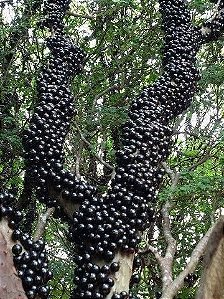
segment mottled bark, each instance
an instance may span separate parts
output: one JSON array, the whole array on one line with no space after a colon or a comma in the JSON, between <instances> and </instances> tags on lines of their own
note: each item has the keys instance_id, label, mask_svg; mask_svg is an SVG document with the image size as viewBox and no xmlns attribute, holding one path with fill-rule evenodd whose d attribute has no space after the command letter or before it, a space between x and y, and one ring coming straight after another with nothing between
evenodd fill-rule
<instances>
[{"instance_id":1,"label":"mottled bark","mask_svg":"<svg viewBox=\"0 0 224 299\"><path fill-rule=\"evenodd\" d=\"M120 268L118 272L115 272L113 276L111 277L114 279L114 283L115 283L110 292L106 298L106 299L110 299L112 297L113 293L119 293L123 291L129 292L129 283L132 275L132 271L134 256L133 254L123 254L120 252L118 252L113 261L114 262L119 262L120 266Z\"/></svg>"},{"instance_id":2,"label":"mottled bark","mask_svg":"<svg viewBox=\"0 0 224 299\"><path fill-rule=\"evenodd\" d=\"M12 247L15 243L11 240L12 230L9 228L7 220L3 219L0 222L0 299L27 299L22 284L21 280L18 276L13 262Z\"/></svg>"},{"instance_id":3,"label":"mottled bark","mask_svg":"<svg viewBox=\"0 0 224 299\"><path fill-rule=\"evenodd\" d=\"M224 299L224 269L223 265L224 257L224 216L219 221L214 227L208 241L206 248L204 260L204 271L200 283L200 285L196 299Z\"/></svg>"}]
</instances>

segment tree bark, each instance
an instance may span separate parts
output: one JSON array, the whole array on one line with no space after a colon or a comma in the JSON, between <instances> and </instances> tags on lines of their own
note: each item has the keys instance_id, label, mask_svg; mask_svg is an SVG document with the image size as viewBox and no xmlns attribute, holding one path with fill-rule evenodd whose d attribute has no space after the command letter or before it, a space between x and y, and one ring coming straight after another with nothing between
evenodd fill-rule
<instances>
[{"instance_id":1,"label":"tree bark","mask_svg":"<svg viewBox=\"0 0 224 299\"><path fill-rule=\"evenodd\" d=\"M209 237L206 247L204 258L204 270L200 282L200 286L197 294L196 299L224 299L224 269L223 265L224 257L224 216L222 216L218 222L214 226Z\"/></svg>"},{"instance_id":2,"label":"tree bark","mask_svg":"<svg viewBox=\"0 0 224 299\"><path fill-rule=\"evenodd\" d=\"M25 292L23 288L21 280L18 276L13 262L12 247L15 243L12 241L11 237L13 231L9 228L7 220L3 218L0 222L0 299L27 299Z\"/></svg>"}]
</instances>

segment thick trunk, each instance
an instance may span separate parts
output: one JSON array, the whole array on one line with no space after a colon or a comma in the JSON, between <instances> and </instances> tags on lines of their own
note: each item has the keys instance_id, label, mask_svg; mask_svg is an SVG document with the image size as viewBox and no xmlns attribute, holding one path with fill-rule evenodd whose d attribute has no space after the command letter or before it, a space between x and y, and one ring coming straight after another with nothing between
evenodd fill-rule
<instances>
[{"instance_id":1,"label":"thick trunk","mask_svg":"<svg viewBox=\"0 0 224 299\"><path fill-rule=\"evenodd\" d=\"M204 270L203 274L201 278L200 285L196 299L224 299L224 269L223 265L224 257L224 221L223 223L224 218L222 217L213 230L210 236L206 247L204 259Z\"/></svg>"},{"instance_id":2,"label":"thick trunk","mask_svg":"<svg viewBox=\"0 0 224 299\"><path fill-rule=\"evenodd\" d=\"M7 220L3 218L0 222L0 299L27 299L22 284L21 279L19 278L13 262L12 247L15 243L12 241L11 237L13 231L9 228Z\"/></svg>"}]
</instances>

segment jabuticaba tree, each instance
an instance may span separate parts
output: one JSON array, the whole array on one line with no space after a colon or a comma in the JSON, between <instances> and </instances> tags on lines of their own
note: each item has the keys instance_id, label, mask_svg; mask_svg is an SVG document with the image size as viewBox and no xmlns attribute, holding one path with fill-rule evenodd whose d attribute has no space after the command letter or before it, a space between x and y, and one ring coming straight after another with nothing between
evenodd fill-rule
<instances>
[{"instance_id":1,"label":"jabuticaba tree","mask_svg":"<svg viewBox=\"0 0 224 299\"><path fill-rule=\"evenodd\" d=\"M70 225L69 238L74 245L74 258L77 266L74 270L74 289L70 298L111 298L115 299L131 298L129 290L132 285L139 282L138 272L139 262L137 255L141 234L153 219L153 206L163 174L161 163L166 160L171 146L172 134L171 121L189 107L196 90L200 76L196 67L196 55L202 44L219 37L224 27L224 1L219 1L219 12L213 20L204 24L201 28L193 26L187 2L183 0L159 0L164 35L163 60L163 73L155 83L144 89L138 98L129 107L129 119L122 128L122 148L116 153L116 174L106 195L99 195L96 188L85 182L63 168L64 161L63 148L72 119L76 115L74 99L70 91L70 84L73 77L81 72L85 59L83 51L73 44L69 37L65 35L63 19L71 1L59 0L46 0L43 5L44 20L38 25L49 29L50 36L45 41L50 52L47 61L42 67L37 83L38 101L28 128L23 133L24 156L26 167L24 187L27 194L35 193L39 201L56 210L55 217L59 217ZM6 191L0 198L2 221L8 220L8 224L13 230L11 238L15 243L12 248L13 259L27 298L48 298L49 288L45 285L52 275L47 268L47 259L43 241L32 241L29 235L19 230L19 223L22 219L22 214L13 208L13 197Z\"/></svg>"}]
</instances>

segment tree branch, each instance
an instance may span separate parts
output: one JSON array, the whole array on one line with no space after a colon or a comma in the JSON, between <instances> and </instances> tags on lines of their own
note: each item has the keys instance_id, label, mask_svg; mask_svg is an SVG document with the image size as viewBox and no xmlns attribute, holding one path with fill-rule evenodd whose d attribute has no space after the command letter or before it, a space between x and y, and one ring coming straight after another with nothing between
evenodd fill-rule
<instances>
[{"instance_id":1,"label":"tree branch","mask_svg":"<svg viewBox=\"0 0 224 299\"><path fill-rule=\"evenodd\" d=\"M209 239L213 231L215 230L216 226L220 224L220 220L223 224L224 222L224 217L221 217L207 232L204 236L199 242L193 251L191 255L189 263L186 266L184 270L183 270L163 293L161 299L173 299L177 292L182 288L184 284L184 280L187 275L191 273L195 270L201 256L203 255L207 245Z\"/></svg>"},{"instance_id":2,"label":"tree branch","mask_svg":"<svg viewBox=\"0 0 224 299\"><path fill-rule=\"evenodd\" d=\"M223 279L224 275L224 271L222 266L224 255L224 235L223 231L224 227L224 217L223 215L214 227L207 243L205 252L203 258L203 273L201 277L199 287L196 298L199 299L222 298L224 293L224 281Z\"/></svg>"},{"instance_id":3,"label":"tree branch","mask_svg":"<svg viewBox=\"0 0 224 299\"><path fill-rule=\"evenodd\" d=\"M87 19L91 20L95 20L96 17L92 15L87 14L83 14L75 13L71 11L69 11L68 10L67 15L74 17L84 18Z\"/></svg>"},{"instance_id":4,"label":"tree branch","mask_svg":"<svg viewBox=\"0 0 224 299\"><path fill-rule=\"evenodd\" d=\"M162 214L163 220L162 224L163 228L163 233L168 246L167 247L162 267L162 271L163 275L162 274L163 286L163 290L165 290L173 280L172 275L172 269L174 258L176 251L177 247L177 243L176 241L173 237L171 231L171 225L170 221L169 212L172 207L172 204L168 201L163 205L162 210Z\"/></svg>"},{"instance_id":5,"label":"tree branch","mask_svg":"<svg viewBox=\"0 0 224 299\"><path fill-rule=\"evenodd\" d=\"M168 244L171 242L175 242L175 241L172 236L171 231L171 227L169 215L169 211L172 207L171 203L167 201L163 206L162 209L163 222L163 226L164 236Z\"/></svg>"},{"instance_id":6,"label":"tree branch","mask_svg":"<svg viewBox=\"0 0 224 299\"><path fill-rule=\"evenodd\" d=\"M167 173L171 180L172 186L170 187L175 188L178 183L180 177L180 173L178 172L176 172L170 168L166 162L162 162L161 164L163 167L166 173Z\"/></svg>"},{"instance_id":7,"label":"tree branch","mask_svg":"<svg viewBox=\"0 0 224 299\"><path fill-rule=\"evenodd\" d=\"M210 158L211 158L211 154L209 153L208 153L198 161L188 168L188 170L189 172L196 169L197 167L204 163Z\"/></svg>"},{"instance_id":8,"label":"tree branch","mask_svg":"<svg viewBox=\"0 0 224 299\"><path fill-rule=\"evenodd\" d=\"M146 249L140 252L140 254L146 254L152 252L157 260L160 267L162 273L163 291L164 291L170 286L173 281L172 274L172 269L174 258L176 251L177 242L176 241L173 237L171 233L171 227L169 215L169 211L172 207L172 206L168 200L164 205L162 209L163 223L162 222L163 228L163 233L168 246L167 247L166 252L164 258L158 251L158 249L150 245L148 245Z\"/></svg>"},{"instance_id":9,"label":"tree branch","mask_svg":"<svg viewBox=\"0 0 224 299\"><path fill-rule=\"evenodd\" d=\"M93 148L93 146L91 144L83 135L80 128L79 127L76 121L74 121L74 124L79 134L81 139L87 146L91 151ZM98 154L93 154L95 158L107 168L112 171L114 171L114 167L112 166L101 158Z\"/></svg>"},{"instance_id":10,"label":"tree branch","mask_svg":"<svg viewBox=\"0 0 224 299\"><path fill-rule=\"evenodd\" d=\"M122 89L121 88L118 84L114 84L110 86L95 96L94 100L93 101L93 106L92 104L93 109L94 109L97 103L97 99L98 100L106 94L111 91L118 90Z\"/></svg>"},{"instance_id":11,"label":"tree branch","mask_svg":"<svg viewBox=\"0 0 224 299\"><path fill-rule=\"evenodd\" d=\"M46 212L39 215L37 225L36 230L33 237L34 241L36 241L42 237L44 233L47 222L51 215L54 213L55 209L53 206L52 208L48 208Z\"/></svg>"},{"instance_id":12,"label":"tree branch","mask_svg":"<svg viewBox=\"0 0 224 299\"><path fill-rule=\"evenodd\" d=\"M182 135L183 134L191 136L197 139L201 138L200 137L199 135L192 132L186 131L188 130L182 131L175 130L174 132L173 130L173 134L178 135ZM206 137L210 137L208 135L204 135Z\"/></svg>"}]
</instances>

